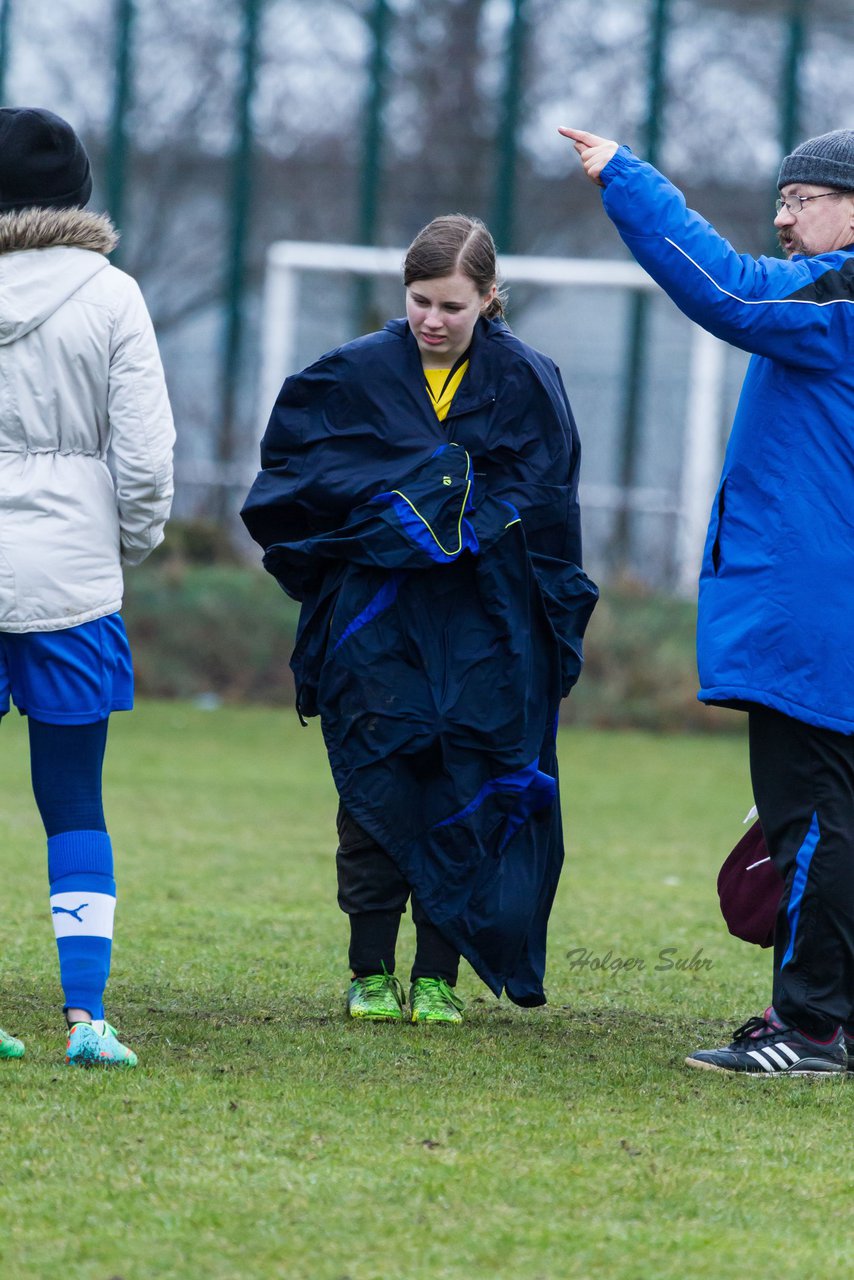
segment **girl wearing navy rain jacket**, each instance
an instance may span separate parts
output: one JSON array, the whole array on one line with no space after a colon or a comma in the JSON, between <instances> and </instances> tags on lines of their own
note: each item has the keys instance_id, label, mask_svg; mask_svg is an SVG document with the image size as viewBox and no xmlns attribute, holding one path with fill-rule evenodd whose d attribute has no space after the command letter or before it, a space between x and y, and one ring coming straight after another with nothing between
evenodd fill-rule
<instances>
[{"instance_id":1,"label":"girl wearing navy rain jacket","mask_svg":"<svg viewBox=\"0 0 854 1280\"><path fill-rule=\"evenodd\" d=\"M394 971L400 916L411 897L417 942L409 995L411 1021L460 1022L463 1005L455 990L461 954L494 992L523 1005L542 1004L547 922L563 859L555 741L558 707L581 671L583 633L598 594L581 569L578 435L557 366L514 336L503 321L492 238L479 220L454 215L433 220L411 244L404 265L407 316L331 352L283 384L262 443L262 467L241 513L250 532L265 550L264 565L302 606L293 665L300 716L319 715L339 797L338 897L351 922L349 1015L374 1020L403 1020L406 999Z\"/></svg>"}]
</instances>

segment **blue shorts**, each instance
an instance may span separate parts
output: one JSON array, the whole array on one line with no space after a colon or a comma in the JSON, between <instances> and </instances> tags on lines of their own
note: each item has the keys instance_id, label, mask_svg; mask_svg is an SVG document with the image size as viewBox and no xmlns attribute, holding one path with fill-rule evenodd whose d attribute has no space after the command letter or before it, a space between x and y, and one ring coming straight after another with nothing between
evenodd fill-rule
<instances>
[{"instance_id":1,"label":"blue shorts","mask_svg":"<svg viewBox=\"0 0 854 1280\"><path fill-rule=\"evenodd\" d=\"M107 718L112 711L132 709L134 688L131 652L121 615L115 613L78 626L58 631L18 633L0 632L0 717L10 710L10 697L20 712L45 723L61 725L89 724Z\"/></svg>"}]
</instances>

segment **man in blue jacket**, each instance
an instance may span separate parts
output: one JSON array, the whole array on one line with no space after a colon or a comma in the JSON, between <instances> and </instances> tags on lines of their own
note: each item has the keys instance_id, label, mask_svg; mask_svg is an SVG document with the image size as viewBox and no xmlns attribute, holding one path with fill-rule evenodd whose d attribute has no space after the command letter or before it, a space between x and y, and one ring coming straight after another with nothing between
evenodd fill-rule
<instances>
[{"instance_id":1,"label":"man in blue jacket","mask_svg":"<svg viewBox=\"0 0 854 1280\"><path fill-rule=\"evenodd\" d=\"M854 1059L854 647L850 642L854 612L854 130L836 130L803 143L782 161L775 224L785 259L739 255L659 172L613 141L579 130L561 129L574 144L589 179L603 188L603 206L636 259L690 318L723 340L752 353L713 506L700 580L698 642L701 700L748 711L752 786L766 842L785 883L776 923L772 1006L740 1027L727 1047L697 1051L685 1060L692 1067L759 1074L833 1074L847 1070L846 1041Z\"/></svg>"}]
</instances>

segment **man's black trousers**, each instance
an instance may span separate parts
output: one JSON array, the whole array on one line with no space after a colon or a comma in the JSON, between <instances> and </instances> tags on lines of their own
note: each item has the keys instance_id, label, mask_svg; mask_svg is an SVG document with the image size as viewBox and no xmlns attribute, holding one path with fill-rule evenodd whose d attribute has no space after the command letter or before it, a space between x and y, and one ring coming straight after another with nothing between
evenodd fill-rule
<instances>
[{"instance_id":1,"label":"man's black trousers","mask_svg":"<svg viewBox=\"0 0 854 1280\"><path fill-rule=\"evenodd\" d=\"M773 1006L778 1016L788 1025L795 1026L818 1038L830 1037L840 1024L854 1031L854 737L815 727L768 708L756 707L749 711L750 763L754 797L768 849L783 878L784 888L775 928Z\"/></svg>"}]
</instances>

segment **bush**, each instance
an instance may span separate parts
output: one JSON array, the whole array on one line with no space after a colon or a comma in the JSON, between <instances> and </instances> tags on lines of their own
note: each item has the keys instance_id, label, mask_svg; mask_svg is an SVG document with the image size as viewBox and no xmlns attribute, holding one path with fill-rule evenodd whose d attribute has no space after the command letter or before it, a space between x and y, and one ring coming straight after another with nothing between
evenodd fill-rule
<instances>
[{"instance_id":1,"label":"bush","mask_svg":"<svg viewBox=\"0 0 854 1280\"><path fill-rule=\"evenodd\" d=\"M704 706L696 700L698 684L695 650L696 606L691 602L655 595L628 585L603 589L585 637L585 664L581 679L563 707L562 718L567 722L599 727L629 727L673 731L741 730L745 718L722 708Z\"/></svg>"},{"instance_id":2,"label":"bush","mask_svg":"<svg viewBox=\"0 0 854 1280\"><path fill-rule=\"evenodd\" d=\"M164 557L162 564L157 558L128 575L123 613L133 650L137 690L143 696L189 698L212 695L233 702L244 701L285 705L294 701L294 688L289 663L298 616L298 606L288 599L267 574L241 566L224 564L194 565Z\"/></svg>"}]
</instances>

